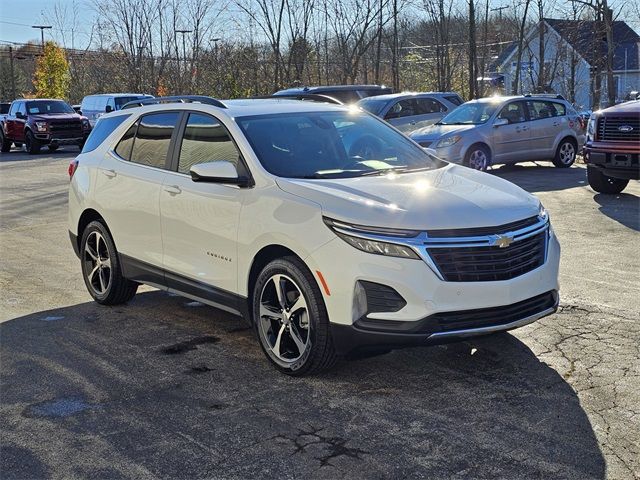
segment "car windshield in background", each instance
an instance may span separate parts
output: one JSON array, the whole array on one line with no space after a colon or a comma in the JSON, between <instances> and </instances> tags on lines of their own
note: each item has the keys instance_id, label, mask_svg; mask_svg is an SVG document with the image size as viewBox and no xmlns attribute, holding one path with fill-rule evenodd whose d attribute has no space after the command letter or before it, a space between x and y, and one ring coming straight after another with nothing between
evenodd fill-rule
<instances>
[{"instance_id":1,"label":"car windshield in background","mask_svg":"<svg viewBox=\"0 0 640 480\"><path fill-rule=\"evenodd\" d=\"M500 105L500 102L472 102L461 105L446 116L437 124L442 125L462 125L466 124L477 125L486 123Z\"/></svg>"},{"instance_id":2,"label":"car windshield in background","mask_svg":"<svg viewBox=\"0 0 640 480\"><path fill-rule=\"evenodd\" d=\"M30 101L26 103L28 114L44 114L67 113L76 113L71 106L66 103L62 101L57 101L40 100L36 101Z\"/></svg>"},{"instance_id":3,"label":"car windshield in background","mask_svg":"<svg viewBox=\"0 0 640 480\"><path fill-rule=\"evenodd\" d=\"M384 100L378 99L374 97L368 97L357 102L357 105L363 109L373 114L377 115L384 107L387 104L388 100Z\"/></svg>"},{"instance_id":4,"label":"car windshield in background","mask_svg":"<svg viewBox=\"0 0 640 480\"><path fill-rule=\"evenodd\" d=\"M149 98L145 96L129 96L127 97L117 97L113 100L115 100L116 109L119 110L123 107L122 106L129 102L141 99Z\"/></svg>"},{"instance_id":5,"label":"car windshield in background","mask_svg":"<svg viewBox=\"0 0 640 480\"><path fill-rule=\"evenodd\" d=\"M418 146L384 123L360 111L346 112L313 112L278 114L262 116L239 117L237 121L265 169L274 175L291 178L345 178L384 174L392 172L403 173L413 171L435 169L447 164L430 155Z\"/></svg>"}]
</instances>

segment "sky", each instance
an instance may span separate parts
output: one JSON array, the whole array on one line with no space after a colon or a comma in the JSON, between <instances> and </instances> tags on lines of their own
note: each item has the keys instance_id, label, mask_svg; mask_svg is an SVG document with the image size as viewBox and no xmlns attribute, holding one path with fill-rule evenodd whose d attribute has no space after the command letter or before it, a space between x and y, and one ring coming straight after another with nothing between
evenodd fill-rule
<instances>
[{"instance_id":1,"label":"sky","mask_svg":"<svg viewBox=\"0 0 640 480\"><path fill-rule=\"evenodd\" d=\"M89 32L96 16L96 12L87 0L46 0L0 0L0 43L5 44L9 42L25 43L31 40L40 40L40 30L30 28L36 24L53 24L52 19L47 20L47 12L51 12L56 3L65 4L70 8L74 3L80 7L76 9L79 27L72 32L67 30L64 32L67 38L67 46L70 47L72 33L75 48L86 48L89 40ZM631 27L640 33L640 18L623 18L618 19L627 21ZM59 39L62 32L55 28L45 32L45 39ZM513 0L491 0L491 5L501 5L510 4ZM640 2L640 0L614 0L609 2L613 5L632 2ZM567 3L562 0L557 0L561 3ZM481 4L484 0L476 0Z\"/></svg>"}]
</instances>

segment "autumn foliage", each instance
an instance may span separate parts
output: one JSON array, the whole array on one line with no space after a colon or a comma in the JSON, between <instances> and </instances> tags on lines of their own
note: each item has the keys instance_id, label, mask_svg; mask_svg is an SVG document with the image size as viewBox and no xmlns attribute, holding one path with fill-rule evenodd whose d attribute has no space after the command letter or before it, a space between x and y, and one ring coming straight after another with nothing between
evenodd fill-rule
<instances>
[{"instance_id":1,"label":"autumn foliage","mask_svg":"<svg viewBox=\"0 0 640 480\"><path fill-rule=\"evenodd\" d=\"M53 42L50 41L45 43L42 56L37 59L34 77L34 86L36 90L36 96L40 98L53 98L68 99L70 80L69 65L63 49L59 47Z\"/></svg>"}]
</instances>

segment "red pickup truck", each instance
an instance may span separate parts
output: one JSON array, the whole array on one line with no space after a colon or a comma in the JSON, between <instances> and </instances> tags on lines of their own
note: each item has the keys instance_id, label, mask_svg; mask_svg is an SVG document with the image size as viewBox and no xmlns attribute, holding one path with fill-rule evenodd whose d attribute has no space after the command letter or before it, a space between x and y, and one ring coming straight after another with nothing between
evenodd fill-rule
<instances>
[{"instance_id":1,"label":"red pickup truck","mask_svg":"<svg viewBox=\"0 0 640 480\"><path fill-rule=\"evenodd\" d=\"M50 151L54 151L61 145L78 145L81 149L91 129L87 119L74 111L72 107L63 100L49 99L20 99L12 102L8 113L0 125L0 148L2 152L9 152L12 143L19 147L24 144L28 153L33 154L38 153L42 146L47 146Z\"/></svg>"},{"instance_id":2,"label":"red pickup truck","mask_svg":"<svg viewBox=\"0 0 640 480\"><path fill-rule=\"evenodd\" d=\"M595 112L590 118L587 131L587 139L584 150L584 157L587 164L587 177L590 185L596 192L612 194L619 193L627 186L630 179L640 179L640 101L635 100Z\"/></svg>"}]
</instances>

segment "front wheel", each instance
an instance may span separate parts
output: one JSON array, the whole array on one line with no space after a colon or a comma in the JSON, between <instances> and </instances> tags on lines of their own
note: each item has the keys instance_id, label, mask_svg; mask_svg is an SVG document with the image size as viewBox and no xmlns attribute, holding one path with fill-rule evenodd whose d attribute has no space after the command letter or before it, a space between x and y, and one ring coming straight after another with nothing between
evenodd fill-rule
<instances>
[{"instance_id":1,"label":"front wheel","mask_svg":"<svg viewBox=\"0 0 640 480\"><path fill-rule=\"evenodd\" d=\"M554 165L559 168L567 168L571 166L575 162L577 149L576 144L573 140L569 139L564 139L560 144L557 149L553 162Z\"/></svg>"},{"instance_id":2,"label":"front wheel","mask_svg":"<svg viewBox=\"0 0 640 480\"><path fill-rule=\"evenodd\" d=\"M300 376L319 372L331 368L335 363L337 358L330 331L328 316L321 293L312 275L303 263L295 257L286 257L271 262L259 274L253 292L253 322L263 351L272 364L280 371L289 375Z\"/></svg>"},{"instance_id":3,"label":"front wheel","mask_svg":"<svg viewBox=\"0 0 640 480\"><path fill-rule=\"evenodd\" d=\"M83 276L87 289L96 302L105 305L115 305L127 302L134 296L137 290L138 284L123 277L116 248L108 229L100 221L93 221L85 229L82 235L81 246L81 263Z\"/></svg>"},{"instance_id":4,"label":"front wheel","mask_svg":"<svg viewBox=\"0 0 640 480\"><path fill-rule=\"evenodd\" d=\"M481 145L477 145L472 147L467 153L465 157L464 165L470 168L482 171L486 171L491 163L491 155L487 147Z\"/></svg>"},{"instance_id":5,"label":"front wheel","mask_svg":"<svg viewBox=\"0 0 640 480\"><path fill-rule=\"evenodd\" d=\"M587 180L592 189L599 193L610 194L616 194L622 192L628 184L629 180L627 179L620 179L607 176L597 168L589 165L587 165Z\"/></svg>"},{"instance_id":6,"label":"front wheel","mask_svg":"<svg viewBox=\"0 0 640 480\"><path fill-rule=\"evenodd\" d=\"M10 151L12 142L5 137L4 132L3 133L1 126L0 128L0 151L4 153L8 152Z\"/></svg>"},{"instance_id":7,"label":"front wheel","mask_svg":"<svg viewBox=\"0 0 640 480\"><path fill-rule=\"evenodd\" d=\"M25 145L26 149L29 154L35 154L39 153L40 149L40 144L34 136L31 131L27 131L25 137Z\"/></svg>"}]
</instances>

